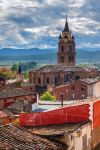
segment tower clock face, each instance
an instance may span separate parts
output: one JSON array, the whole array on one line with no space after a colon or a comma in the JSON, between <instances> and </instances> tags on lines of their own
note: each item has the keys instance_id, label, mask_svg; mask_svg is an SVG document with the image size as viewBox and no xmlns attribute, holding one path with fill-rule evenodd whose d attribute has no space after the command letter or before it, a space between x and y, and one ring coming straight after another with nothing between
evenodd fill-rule
<instances>
[{"instance_id":1,"label":"tower clock face","mask_svg":"<svg viewBox=\"0 0 100 150\"><path fill-rule=\"evenodd\" d=\"M67 42L67 39L64 39L64 42Z\"/></svg>"}]
</instances>

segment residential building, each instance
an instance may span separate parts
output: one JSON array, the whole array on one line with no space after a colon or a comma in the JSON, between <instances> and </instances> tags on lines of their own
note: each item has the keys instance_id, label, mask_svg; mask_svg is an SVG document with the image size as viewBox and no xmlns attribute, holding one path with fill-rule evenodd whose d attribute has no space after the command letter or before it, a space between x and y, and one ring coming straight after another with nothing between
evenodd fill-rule
<instances>
[{"instance_id":1,"label":"residential building","mask_svg":"<svg viewBox=\"0 0 100 150\"><path fill-rule=\"evenodd\" d=\"M49 139L57 141L66 145L66 150L92 150L91 144L92 142L91 131L92 133L92 123L90 122L81 122L79 123L75 123L59 125L53 125L37 127L29 127L25 129L27 129L31 132L33 133Z\"/></svg>"},{"instance_id":2,"label":"residential building","mask_svg":"<svg viewBox=\"0 0 100 150\"><path fill-rule=\"evenodd\" d=\"M98 78L85 78L87 79L73 80L72 81L65 84L63 84L59 86L51 86L49 85L47 89L54 95L56 96L56 100L60 101L63 100L67 101L68 100L83 100L89 98L98 98L100 97L100 93L99 89L100 85L100 79Z\"/></svg>"},{"instance_id":3,"label":"residential building","mask_svg":"<svg viewBox=\"0 0 100 150\"><path fill-rule=\"evenodd\" d=\"M0 109L2 109L8 106L18 100L25 100L29 101L27 100L32 101L33 99L33 102L35 98L36 99L34 95L33 89L31 92L31 90L27 90L26 88L26 90L21 88L7 88L3 90L0 92Z\"/></svg>"},{"instance_id":4,"label":"residential building","mask_svg":"<svg viewBox=\"0 0 100 150\"><path fill-rule=\"evenodd\" d=\"M87 98L88 97L88 93L87 89L88 91L87 85L84 81L78 80L73 80L73 81L63 85L53 87L53 88L49 86L48 89L53 95L55 95L57 101L66 100L64 101L73 100L82 100Z\"/></svg>"}]
</instances>

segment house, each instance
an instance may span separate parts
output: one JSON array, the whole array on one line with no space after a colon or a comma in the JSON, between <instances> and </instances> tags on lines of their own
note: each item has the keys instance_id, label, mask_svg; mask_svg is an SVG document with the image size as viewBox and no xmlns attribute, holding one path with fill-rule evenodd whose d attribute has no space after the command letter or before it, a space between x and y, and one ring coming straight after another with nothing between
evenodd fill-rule
<instances>
[{"instance_id":1,"label":"house","mask_svg":"<svg viewBox=\"0 0 100 150\"><path fill-rule=\"evenodd\" d=\"M87 93L88 97L97 98L99 98L100 96L100 78L86 78L88 79L83 79L84 82L88 85L87 88Z\"/></svg>"},{"instance_id":2,"label":"house","mask_svg":"<svg viewBox=\"0 0 100 150\"><path fill-rule=\"evenodd\" d=\"M33 91L25 89L19 88L7 88L3 90L0 92L0 109L2 109L8 106L18 100L27 100L31 101L35 99Z\"/></svg>"},{"instance_id":3,"label":"house","mask_svg":"<svg viewBox=\"0 0 100 150\"><path fill-rule=\"evenodd\" d=\"M84 78L86 79L73 80L65 84L58 86L53 86L48 85L48 89L47 87L48 91L49 91L54 95L55 95L57 101L61 101L62 100L66 101L69 100L67 101L72 100L81 100L86 99L90 97L91 98L99 98L100 96L100 90L99 92L100 84L100 79L98 78Z\"/></svg>"},{"instance_id":4,"label":"house","mask_svg":"<svg viewBox=\"0 0 100 150\"><path fill-rule=\"evenodd\" d=\"M37 127L29 127L25 129L27 129L31 132L37 135L39 135L45 138L52 139L50 140L59 141L57 142L62 143L66 145L66 150L92 150L92 144L91 146L92 140L91 134L92 130L92 123L90 122L81 122L79 123L74 123L58 125L53 125Z\"/></svg>"},{"instance_id":5,"label":"house","mask_svg":"<svg viewBox=\"0 0 100 150\"><path fill-rule=\"evenodd\" d=\"M84 99L88 96L87 87L87 83L83 82L85 81L78 80L74 80L70 82L59 86L52 87L48 86L48 90L54 95L55 95L57 101L61 101L62 100L66 101L73 100L79 100Z\"/></svg>"},{"instance_id":6,"label":"house","mask_svg":"<svg viewBox=\"0 0 100 150\"><path fill-rule=\"evenodd\" d=\"M17 115L21 112L32 112L32 107L33 101L25 100L17 100L9 106L4 109L6 112L11 113Z\"/></svg>"}]
</instances>

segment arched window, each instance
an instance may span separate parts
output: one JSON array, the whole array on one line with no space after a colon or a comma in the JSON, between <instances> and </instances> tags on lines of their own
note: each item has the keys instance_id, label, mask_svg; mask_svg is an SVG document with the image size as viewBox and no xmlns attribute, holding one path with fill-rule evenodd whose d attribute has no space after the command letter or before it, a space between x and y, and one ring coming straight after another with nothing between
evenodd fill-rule
<instances>
[{"instance_id":1,"label":"arched window","mask_svg":"<svg viewBox=\"0 0 100 150\"><path fill-rule=\"evenodd\" d=\"M58 80L56 76L55 78L55 85L59 84L58 83Z\"/></svg>"},{"instance_id":2,"label":"arched window","mask_svg":"<svg viewBox=\"0 0 100 150\"><path fill-rule=\"evenodd\" d=\"M47 84L49 84L50 80L49 82L49 78L47 78Z\"/></svg>"},{"instance_id":3,"label":"arched window","mask_svg":"<svg viewBox=\"0 0 100 150\"><path fill-rule=\"evenodd\" d=\"M62 52L64 52L64 46L61 47Z\"/></svg>"},{"instance_id":4,"label":"arched window","mask_svg":"<svg viewBox=\"0 0 100 150\"><path fill-rule=\"evenodd\" d=\"M38 78L38 84L41 84L41 78Z\"/></svg>"}]
</instances>

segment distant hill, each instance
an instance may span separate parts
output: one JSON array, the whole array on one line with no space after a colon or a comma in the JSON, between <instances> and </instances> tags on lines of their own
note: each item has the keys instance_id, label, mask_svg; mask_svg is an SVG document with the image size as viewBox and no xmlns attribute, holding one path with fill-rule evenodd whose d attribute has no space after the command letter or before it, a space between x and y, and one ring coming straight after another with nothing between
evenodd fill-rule
<instances>
[{"instance_id":1,"label":"distant hill","mask_svg":"<svg viewBox=\"0 0 100 150\"><path fill-rule=\"evenodd\" d=\"M40 49L36 48L26 49L15 49L3 48L5 49L0 49L0 65L5 64L3 65L10 64L18 62L30 62L34 61L34 62L46 64L55 63L57 62L57 51L56 47L55 49ZM76 54L77 59L77 63L100 63L100 53L99 49L92 49L92 51L89 50L91 49L86 50L82 49L77 49L77 56Z\"/></svg>"}]
</instances>

